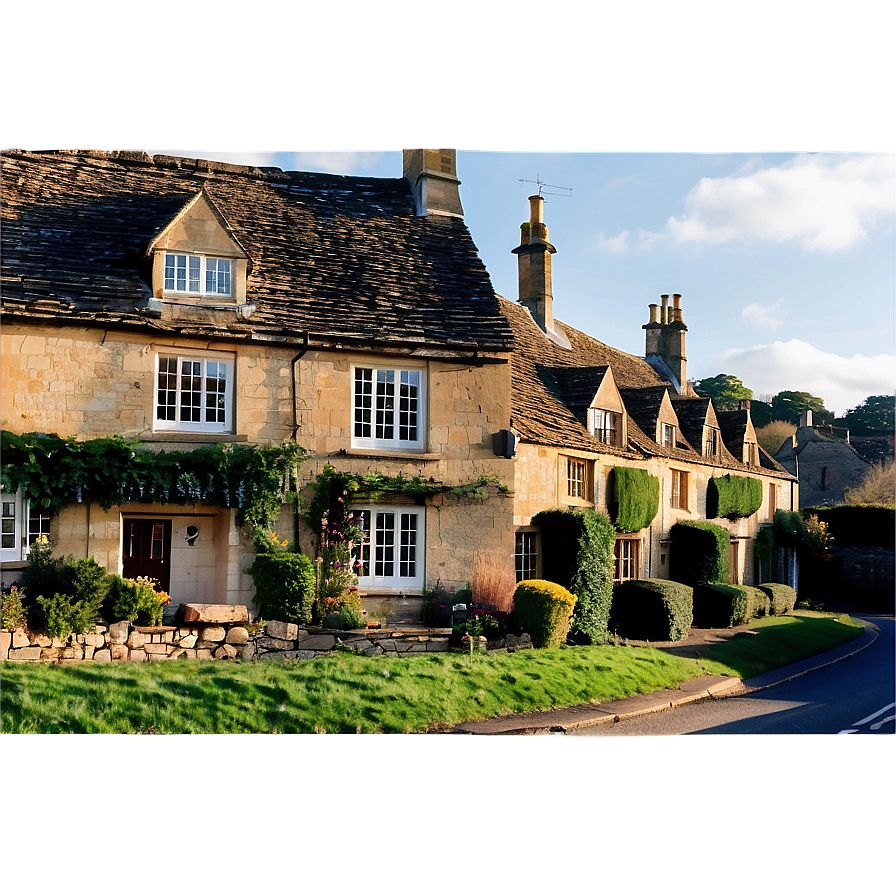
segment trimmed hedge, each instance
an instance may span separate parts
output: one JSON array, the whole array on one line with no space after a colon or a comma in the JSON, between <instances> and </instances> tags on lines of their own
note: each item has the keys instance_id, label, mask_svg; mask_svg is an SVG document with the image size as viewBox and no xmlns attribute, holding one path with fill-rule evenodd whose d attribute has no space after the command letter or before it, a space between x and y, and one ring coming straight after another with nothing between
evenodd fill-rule
<instances>
[{"instance_id":1,"label":"trimmed hedge","mask_svg":"<svg viewBox=\"0 0 896 896\"><path fill-rule=\"evenodd\" d=\"M576 595L576 604L570 624L570 638L577 643L590 644L606 643L609 639L608 622L612 598L613 556L615 529L607 516L592 510L552 510L537 514L532 523L540 527L544 579L558 583Z\"/></svg>"},{"instance_id":2,"label":"trimmed hedge","mask_svg":"<svg viewBox=\"0 0 896 896\"><path fill-rule=\"evenodd\" d=\"M746 587L734 585L712 584L702 584L694 588L693 597L693 626L701 628L728 628L743 624L751 617L751 601Z\"/></svg>"},{"instance_id":3,"label":"trimmed hedge","mask_svg":"<svg viewBox=\"0 0 896 896\"><path fill-rule=\"evenodd\" d=\"M748 517L760 510L763 499L762 481L755 478L727 474L723 477L714 477L710 479L707 489L707 517L734 519Z\"/></svg>"},{"instance_id":4,"label":"trimmed hedge","mask_svg":"<svg viewBox=\"0 0 896 896\"><path fill-rule=\"evenodd\" d=\"M805 516L816 515L821 522L827 523L835 544L839 546L863 546L893 548L896 531L896 508L888 505L840 505L825 507L804 508L800 512Z\"/></svg>"},{"instance_id":5,"label":"trimmed hedge","mask_svg":"<svg viewBox=\"0 0 896 896\"><path fill-rule=\"evenodd\" d=\"M758 588L765 593L769 598L771 615L785 615L791 613L794 608L797 596L795 590L791 587L783 584L775 583L763 583Z\"/></svg>"},{"instance_id":6,"label":"trimmed hedge","mask_svg":"<svg viewBox=\"0 0 896 896\"><path fill-rule=\"evenodd\" d=\"M609 505L613 521L617 530L624 533L634 533L649 526L657 514L659 506L659 479L649 474L646 470L626 467L613 467L611 479L612 483Z\"/></svg>"},{"instance_id":7,"label":"trimmed hedge","mask_svg":"<svg viewBox=\"0 0 896 896\"><path fill-rule=\"evenodd\" d=\"M533 645L538 648L559 646L565 642L569 631L569 624L576 602L576 596L559 584L544 580L531 579L523 581L518 584L514 594L514 607L513 614L517 625L531 636Z\"/></svg>"},{"instance_id":8,"label":"trimmed hedge","mask_svg":"<svg viewBox=\"0 0 896 896\"><path fill-rule=\"evenodd\" d=\"M258 554L246 572L254 577L256 589L255 603L264 619L306 624L311 621L316 589L315 567L306 555L286 552L268 554Z\"/></svg>"},{"instance_id":9,"label":"trimmed hedge","mask_svg":"<svg viewBox=\"0 0 896 896\"><path fill-rule=\"evenodd\" d=\"M769 595L759 587L749 586L740 586L746 588L750 605L750 609L749 618L759 618L771 615L771 603Z\"/></svg>"},{"instance_id":10,"label":"trimmed hedge","mask_svg":"<svg viewBox=\"0 0 896 896\"><path fill-rule=\"evenodd\" d=\"M692 588L701 584L713 584L724 583L728 576L730 537L728 530L720 526L705 521L681 521L671 527L670 578Z\"/></svg>"},{"instance_id":11,"label":"trimmed hedge","mask_svg":"<svg viewBox=\"0 0 896 896\"><path fill-rule=\"evenodd\" d=\"M614 589L610 620L610 627L618 636L630 639L656 641L678 641L686 638L693 621L693 589L678 582L662 579L641 579L620 583Z\"/></svg>"}]
</instances>

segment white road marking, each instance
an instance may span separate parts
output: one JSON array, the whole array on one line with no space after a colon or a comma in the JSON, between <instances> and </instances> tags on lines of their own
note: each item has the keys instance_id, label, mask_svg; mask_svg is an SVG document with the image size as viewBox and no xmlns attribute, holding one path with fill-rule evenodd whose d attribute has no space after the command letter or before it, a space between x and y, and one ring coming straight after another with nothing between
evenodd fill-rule
<instances>
[{"instance_id":1,"label":"white road marking","mask_svg":"<svg viewBox=\"0 0 896 896\"><path fill-rule=\"evenodd\" d=\"M858 729L846 729L841 731L837 733L839 734L849 734L858 733Z\"/></svg>"},{"instance_id":2,"label":"white road marking","mask_svg":"<svg viewBox=\"0 0 896 896\"><path fill-rule=\"evenodd\" d=\"M856 726L860 726L874 719L878 716L896 707L896 703L892 703L861 720L855 723Z\"/></svg>"},{"instance_id":3,"label":"white road marking","mask_svg":"<svg viewBox=\"0 0 896 896\"><path fill-rule=\"evenodd\" d=\"M887 722L896 720L896 715L891 715L870 726L871 730L878 730Z\"/></svg>"}]
</instances>

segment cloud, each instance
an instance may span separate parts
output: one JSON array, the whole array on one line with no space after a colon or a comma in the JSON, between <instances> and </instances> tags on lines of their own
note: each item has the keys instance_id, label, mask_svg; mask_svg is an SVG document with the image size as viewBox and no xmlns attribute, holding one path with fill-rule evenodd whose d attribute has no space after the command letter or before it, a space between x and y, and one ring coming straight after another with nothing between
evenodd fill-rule
<instances>
[{"instance_id":1,"label":"cloud","mask_svg":"<svg viewBox=\"0 0 896 896\"><path fill-rule=\"evenodd\" d=\"M745 349L731 349L721 354L717 360L718 368L738 377L757 394L775 394L783 390L806 391L823 399L827 409L842 415L849 409L858 405L869 395L893 393L896 386L896 356L886 354L867 356L859 354L849 357L823 351L801 340L793 339L787 342L778 341Z\"/></svg>"},{"instance_id":2,"label":"cloud","mask_svg":"<svg viewBox=\"0 0 896 896\"><path fill-rule=\"evenodd\" d=\"M628 238L630 234L630 230L624 230L614 237L607 238L602 231L597 234L596 242L598 251L609 254L618 255L626 254L628 250Z\"/></svg>"},{"instance_id":3,"label":"cloud","mask_svg":"<svg viewBox=\"0 0 896 896\"><path fill-rule=\"evenodd\" d=\"M748 322L761 327L774 329L779 327L783 324L783 320L777 317L773 316L773 312L779 311L782 304L782 300L769 305L763 305L757 302L749 305L742 309L740 315L742 319Z\"/></svg>"},{"instance_id":4,"label":"cloud","mask_svg":"<svg viewBox=\"0 0 896 896\"><path fill-rule=\"evenodd\" d=\"M356 174L372 168L379 162L383 154L374 152L299 152L292 154L292 162L289 167L295 170L324 172L338 174Z\"/></svg>"},{"instance_id":5,"label":"cloud","mask_svg":"<svg viewBox=\"0 0 896 896\"><path fill-rule=\"evenodd\" d=\"M751 165L728 177L701 179L684 198L684 214L669 218L661 234L677 244L716 245L741 240L756 240L779 243L795 243L805 250L833 252L846 250L862 242L880 224L893 220L894 163L892 154L799 155L782 164L755 170Z\"/></svg>"}]
</instances>

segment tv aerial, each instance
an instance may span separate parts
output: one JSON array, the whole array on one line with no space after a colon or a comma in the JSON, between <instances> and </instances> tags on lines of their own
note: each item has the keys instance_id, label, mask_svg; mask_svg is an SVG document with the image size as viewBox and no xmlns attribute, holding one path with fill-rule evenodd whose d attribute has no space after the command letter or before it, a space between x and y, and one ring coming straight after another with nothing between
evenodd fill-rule
<instances>
[{"instance_id":1,"label":"tv aerial","mask_svg":"<svg viewBox=\"0 0 896 896\"><path fill-rule=\"evenodd\" d=\"M538 194L540 198L546 195L555 195L572 197L572 188L548 184L540 180L539 175L536 175L536 181L520 179L519 183L532 183L538 185ZM561 190L566 192L551 192L551 190ZM544 188L550 188L548 191Z\"/></svg>"}]
</instances>

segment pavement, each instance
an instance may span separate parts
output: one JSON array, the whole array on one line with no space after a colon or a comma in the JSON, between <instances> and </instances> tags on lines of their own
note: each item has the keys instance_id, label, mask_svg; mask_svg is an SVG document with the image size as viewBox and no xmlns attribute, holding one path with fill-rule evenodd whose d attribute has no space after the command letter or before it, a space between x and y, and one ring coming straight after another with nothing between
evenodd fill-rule
<instances>
[{"instance_id":1,"label":"pavement","mask_svg":"<svg viewBox=\"0 0 896 896\"><path fill-rule=\"evenodd\" d=\"M514 735L569 731L590 726L615 723L623 719L664 711L695 702L741 695L768 688L837 662L862 651L876 640L878 632L874 626L866 625L864 633L852 641L826 652L755 678L743 681L735 677L706 675L685 682L675 689L666 689L607 703L592 703L560 709L504 716L484 720L462 723L451 729L450 733L480 735ZM693 643L684 642L669 650L679 653L694 649ZM721 635L705 638L704 643L718 639ZM724 632L729 637L735 632Z\"/></svg>"}]
</instances>

